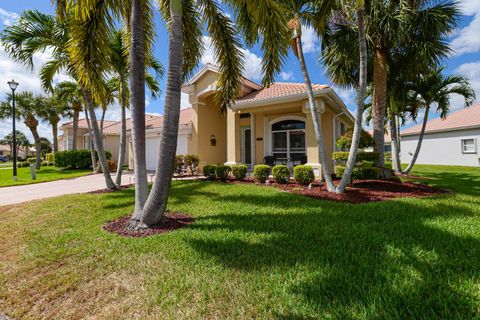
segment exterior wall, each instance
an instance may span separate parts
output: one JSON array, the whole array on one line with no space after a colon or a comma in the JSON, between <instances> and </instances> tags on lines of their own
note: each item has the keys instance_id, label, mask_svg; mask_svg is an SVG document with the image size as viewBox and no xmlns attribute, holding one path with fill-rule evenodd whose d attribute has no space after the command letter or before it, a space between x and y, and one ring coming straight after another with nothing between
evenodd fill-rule
<instances>
[{"instance_id":1,"label":"exterior wall","mask_svg":"<svg viewBox=\"0 0 480 320\"><path fill-rule=\"evenodd\" d=\"M146 140L146 164L147 170L151 171L155 171L159 157L160 137L160 132L156 133L147 135ZM179 134L178 138L176 154L178 155L183 154L188 154L189 152L188 148L189 140L189 134ZM132 166L133 168L133 153L129 162L129 167Z\"/></svg>"},{"instance_id":2,"label":"exterior wall","mask_svg":"<svg viewBox=\"0 0 480 320\"><path fill-rule=\"evenodd\" d=\"M416 163L421 164L455 165L466 166L471 166L478 167L480 154L480 129L472 129L435 133L426 133ZM418 135L412 136L402 136L401 141L401 163L410 163L418 141ZM476 139L477 153L462 153L461 139Z\"/></svg>"},{"instance_id":3,"label":"exterior wall","mask_svg":"<svg viewBox=\"0 0 480 320\"><path fill-rule=\"evenodd\" d=\"M118 161L120 144L120 136L118 135L108 135L104 137L103 141L104 145L104 149L107 151L111 152L112 156L112 160L116 162ZM128 164L129 150L129 148L127 148L126 153L124 165Z\"/></svg>"}]
</instances>

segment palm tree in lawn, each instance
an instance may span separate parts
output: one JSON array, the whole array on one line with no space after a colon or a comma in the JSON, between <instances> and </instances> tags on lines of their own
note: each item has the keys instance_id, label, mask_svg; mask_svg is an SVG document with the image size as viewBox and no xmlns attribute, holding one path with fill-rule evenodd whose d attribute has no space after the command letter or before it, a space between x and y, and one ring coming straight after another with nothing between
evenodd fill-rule
<instances>
[{"instance_id":1,"label":"palm tree in lawn","mask_svg":"<svg viewBox=\"0 0 480 320\"><path fill-rule=\"evenodd\" d=\"M23 147L25 148L25 153L27 154L28 153L28 149L31 145L31 143L23 132L16 130L16 145L17 147L15 151L17 155L20 148ZM0 144L3 145L9 145L10 149L10 157L13 157L13 135L12 133L8 133L8 134L4 136L4 138L0 140Z\"/></svg>"},{"instance_id":2,"label":"palm tree in lawn","mask_svg":"<svg viewBox=\"0 0 480 320\"><path fill-rule=\"evenodd\" d=\"M72 150L76 150L76 144L78 133L78 126L80 114L83 109L83 100L81 87L74 81L63 81L58 83L57 83L53 89L54 94L60 99L67 103L68 107L71 112L72 117L73 133L73 145Z\"/></svg>"},{"instance_id":3,"label":"palm tree in lawn","mask_svg":"<svg viewBox=\"0 0 480 320\"><path fill-rule=\"evenodd\" d=\"M462 96L465 101L465 107L470 106L475 100L475 93L467 79L461 76L447 76L443 75L444 68L436 68L423 74L420 74L413 83L408 84L412 95L420 101L420 108L424 113L421 130L415 151L411 161L407 168L402 172L408 175L415 163L420 151L430 110L433 105L436 105L436 111L443 119L447 117L450 107L450 95L455 94Z\"/></svg>"},{"instance_id":4,"label":"palm tree in lawn","mask_svg":"<svg viewBox=\"0 0 480 320\"><path fill-rule=\"evenodd\" d=\"M63 99L59 97L57 93L54 91L53 95L45 99L45 103L44 107L39 114L43 121L47 122L51 126L52 130L53 140L53 151L58 153L58 124L61 118L68 115L69 108L67 104Z\"/></svg>"},{"instance_id":5,"label":"palm tree in lawn","mask_svg":"<svg viewBox=\"0 0 480 320\"><path fill-rule=\"evenodd\" d=\"M34 139L36 151L36 168L41 169L40 136L38 132L39 118L44 109L46 103L45 96L35 95L31 92L24 91L15 96L16 108L16 120L22 121L29 129ZM7 94L7 99L0 104L0 118L11 118L13 114L11 106L12 96Z\"/></svg>"},{"instance_id":6,"label":"palm tree in lawn","mask_svg":"<svg viewBox=\"0 0 480 320\"><path fill-rule=\"evenodd\" d=\"M121 128L120 135L119 154L117 170L115 178L115 182L117 186L121 186L121 178L123 169L122 164L124 164L127 145L126 136L126 110L129 106L128 101L130 95L128 86L129 66L128 55L126 54L127 48L125 41L126 36L125 32L119 30L114 33L110 43L111 48L110 59L110 71L114 77L110 80L110 85L115 96L120 105L121 111ZM151 93L151 97L155 99L161 91L156 77L146 71L145 76L145 81ZM147 54L146 65L146 69L152 69L156 74L156 76L163 76L164 71L162 65L155 59L151 55Z\"/></svg>"},{"instance_id":7,"label":"palm tree in lawn","mask_svg":"<svg viewBox=\"0 0 480 320\"><path fill-rule=\"evenodd\" d=\"M380 156L376 165L384 168L384 127L388 87L388 70L393 64L392 56L401 51L410 58L404 67L411 73L418 73L431 65L436 64L450 52L446 39L449 32L454 28L459 13L458 4L453 1L446 1L440 2L431 0L411 1L413 2L369 0L366 4L365 18L366 24L366 35L369 42L369 59L372 66L371 70L373 91L372 102L373 134L375 141L375 150ZM327 71L330 78L336 85L349 86L355 85L358 78L358 69L356 61L352 57L352 43L356 42L356 30L348 25L335 24L325 35L323 59L327 67ZM386 170L382 170L382 174L387 174Z\"/></svg>"},{"instance_id":8,"label":"palm tree in lawn","mask_svg":"<svg viewBox=\"0 0 480 320\"><path fill-rule=\"evenodd\" d=\"M71 11L65 12L57 17L42 13L36 10L26 10L14 24L4 29L2 33L2 39L6 52L15 60L33 69L33 57L35 53L47 50L52 50L52 58L43 65L40 70L41 82L45 89L52 90L53 77L60 71L65 70L80 85L85 103L90 116L95 145L106 183L107 189L117 189L109 173L103 146L103 143L95 113L95 106L100 104L105 94L105 50L109 50L107 43L92 36L99 30L104 33L109 31L105 31L101 25L92 25L92 21L96 21L98 17L90 15L90 11L83 12L89 19L82 19L79 14ZM99 12L105 13L105 5L98 8ZM76 38L71 36L76 34Z\"/></svg>"}]
</instances>

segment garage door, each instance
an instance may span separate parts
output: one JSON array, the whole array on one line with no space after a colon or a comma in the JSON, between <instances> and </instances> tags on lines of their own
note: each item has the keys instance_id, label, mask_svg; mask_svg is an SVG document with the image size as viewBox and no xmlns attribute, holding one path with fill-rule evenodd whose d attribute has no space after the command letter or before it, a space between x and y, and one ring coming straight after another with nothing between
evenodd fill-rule
<instances>
[{"instance_id":1,"label":"garage door","mask_svg":"<svg viewBox=\"0 0 480 320\"><path fill-rule=\"evenodd\" d=\"M159 155L160 136L153 137L146 137L146 162L147 170L152 171L156 170L156 166L158 161ZM188 135L179 135L178 139L177 148L177 154L188 154Z\"/></svg>"}]
</instances>

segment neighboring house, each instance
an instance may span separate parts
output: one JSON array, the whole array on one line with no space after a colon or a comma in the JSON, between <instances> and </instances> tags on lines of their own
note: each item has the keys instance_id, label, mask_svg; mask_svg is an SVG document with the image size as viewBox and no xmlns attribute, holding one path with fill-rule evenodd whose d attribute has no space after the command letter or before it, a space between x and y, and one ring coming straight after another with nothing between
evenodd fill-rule
<instances>
[{"instance_id":1,"label":"neighboring house","mask_svg":"<svg viewBox=\"0 0 480 320\"><path fill-rule=\"evenodd\" d=\"M449 114L445 120L439 118L428 121L422 146L416 163L421 164L457 165L466 166L479 166L480 130L480 104L467 108L465 108ZM401 163L410 163L415 150L419 137L421 124L409 128L401 131Z\"/></svg>"},{"instance_id":2,"label":"neighboring house","mask_svg":"<svg viewBox=\"0 0 480 320\"><path fill-rule=\"evenodd\" d=\"M182 89L189 97L191 108L182 110L180 124L177 154L195 154L199 156L202 166L206 164L232 164L243 163L250 166L263 163L266 156L274 156L277 163L284 163L290 166L305 163L312 166L317 178L321 178L321 166L318 157L318 149L304 83L274 83L269 87L263 87L250 80L243 78L240 96L224 116L219 115L219 106L214 100L219 71L215 65L205 64ZM354 119L344 104L332 88L326 85L313 84L314 94L321 119L328 160L335 149L335 142L342 132L353 125ZM159 151L159 136L162 129L161 117L147 123L147 170L154 170ZM129 163L133 167L133 160L131 155ZM329 161L329 165L333 167L333 161Z\"/></svg>"},{"instance_id":3,"label":"neighboring house","mask_svg":"<svg viewBox=\"0 0 480 320\"><path fill-rule=\"evenodd\" d=\"M25 159L29 157L35 156L36 149L32 147L28 148L20 147L19 149L18 147L17 157L20 159ZM0 155L4 155L9 156L11 159L12 157L9 145L0 145Z\"/></svg>"}]
</instances>

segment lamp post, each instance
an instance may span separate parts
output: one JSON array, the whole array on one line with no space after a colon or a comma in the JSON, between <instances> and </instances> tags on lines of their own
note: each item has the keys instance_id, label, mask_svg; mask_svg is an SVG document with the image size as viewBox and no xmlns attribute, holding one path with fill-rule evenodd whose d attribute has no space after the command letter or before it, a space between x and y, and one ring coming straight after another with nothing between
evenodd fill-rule
<instances>
[{"instance_id":1,"label":"lamp post","mask_svg":"<svg viewBox=\"0 0 480 320\"><path fill-rule=\"evenodd\" d=\"M16 150L17 152L16 145L16 133L15 122L16 118L15 109L15 91L19 84L12 79L12 81L9 81L8 84L10 88L12 91L12 109L13 129L13 149L12 147L13 155L13 180L16 181L17 179L17 155Z\"/></svg>"}]
</instances>

